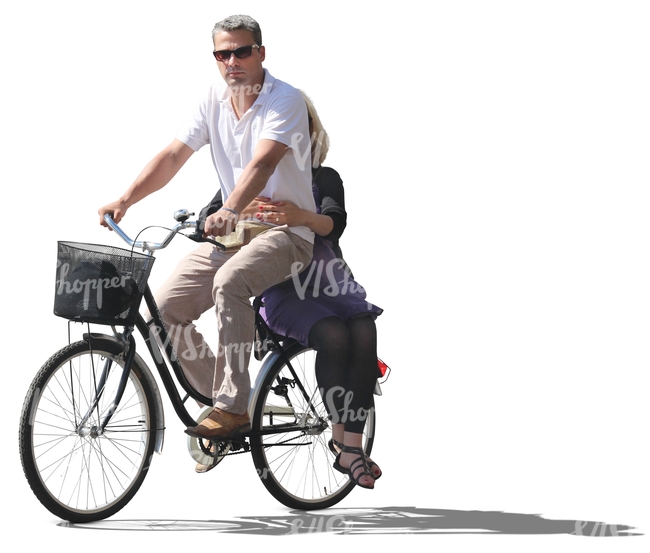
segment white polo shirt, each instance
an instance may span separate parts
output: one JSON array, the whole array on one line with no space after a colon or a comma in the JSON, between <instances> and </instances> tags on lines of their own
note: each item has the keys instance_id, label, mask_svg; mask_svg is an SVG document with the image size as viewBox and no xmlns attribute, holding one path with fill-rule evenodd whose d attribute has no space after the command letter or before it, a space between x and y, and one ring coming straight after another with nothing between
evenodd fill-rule
<instances>
[{"instance_id":1,"label":"white polo shirt","mask_svg":"<svg viewBox=\"0 0 650 553\"><path fill-rule=\"evenodd\" d=\"M196 151L208 143L225 201L234 189L243 170L252 159L256 144L262 139L273 140L289 146L286 154L277 166L260 195L268 197L275 201L290 201L299 207L314 212L316 208L312 190L311 151L308 129L308 119L305 101L297 89L275 78L265 69L263 87L255 102L247 112L238 120L231 105L229 88L223 82L210 87L207 94L195 109L188 114L175 137ZM307 227L288 227L294 232L312 243L315 234Z\"/></svg>"}]
</instances>

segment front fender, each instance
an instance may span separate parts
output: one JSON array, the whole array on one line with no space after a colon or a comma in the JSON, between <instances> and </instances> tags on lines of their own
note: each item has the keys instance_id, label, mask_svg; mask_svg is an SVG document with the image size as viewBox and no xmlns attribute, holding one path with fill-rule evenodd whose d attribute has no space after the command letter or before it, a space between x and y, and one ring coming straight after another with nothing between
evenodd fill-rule
<instances>
[{"instance_id":1,"label":"front fender","mask_svg":"<svg viewBox=\"0 0 650 553\"><path fill-rule=\"evenodd\" d=\"M148 366L136 351L134 361L150 388L154 397L153 408L156 414L157 423L154 432L154 445L156 453L161 453L163 448L165 424L162 398L156 381ZM94 339L100 339L114 342L119 345L123 343L115 336L99 333L84 333L83 340L88 341L89 336Z\"/></svg>"}]
</instances>

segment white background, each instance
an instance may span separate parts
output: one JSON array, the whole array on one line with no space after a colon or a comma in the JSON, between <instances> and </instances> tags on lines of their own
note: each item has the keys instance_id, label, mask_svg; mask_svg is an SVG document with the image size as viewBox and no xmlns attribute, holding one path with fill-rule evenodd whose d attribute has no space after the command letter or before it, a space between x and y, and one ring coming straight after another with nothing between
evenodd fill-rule
<instances>
[{"instance_id":1,"label":"white background","mask_svg":"<svg viewBox=\"0 0 650 553\"><path fill-rule=\"evenodd\" d=\"M98 224L97 208L119 197L148 160L172 139L179 122L208 82L218 77L209 36L214 23L232 13L248 13L260 21L267 50L266 66L275 76L305 90L314 101L333 142L327 164L337 169L345 182L350 222L341 246L356 275L385 314L378 320L381 355L394 369L378 403L378 432L374 455L386 474L373 491L355 490L339 507L343 509L400 507L538 515L544 520L594 521L626 525L648 533L648 344L650 313L648 245L650 113L650 9L644 1L519 1L375 2L119 1L108 2L5 2L0 9L2 160L5 238L1 293L4 304L2 530L24 544L108 552L117 546L310 548L377 547L371 540L341 542L334 534L268 538L201 532L98 531L62 527L34 498L22 475L16 441L20 409L31 378L47 357L66 342L66 324L52 314L57 239L122 245ZM257 481L250 457L230 458L208 475L195 475L182 428L168 405L166 443L137 497L114 519L136 528L136 521L226 521L246 517L285 516L286 512ZM502 536L472 535L484 528L442 528L452 535L382 537L382 543L420 549L526 551L647 551L647 537L592 538L536 532L496 517ZM215 178L206 148L193 157L167 188L130 210L122 226L133 236L145 225L172 225L171 213L182 206L198 211L214 192ZM157 259L151 282L154 289L192 244L179 240Z\"/></svg>"}]
</instances>

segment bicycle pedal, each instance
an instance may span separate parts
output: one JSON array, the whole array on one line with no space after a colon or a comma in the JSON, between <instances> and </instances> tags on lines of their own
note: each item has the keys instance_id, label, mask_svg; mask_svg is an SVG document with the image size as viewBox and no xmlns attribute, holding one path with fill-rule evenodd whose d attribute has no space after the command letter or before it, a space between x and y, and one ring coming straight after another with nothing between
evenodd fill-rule
<instances>
[{"instance_id":1,"label":"bicycle pedal","mask_svg":"<svg viewBox=\"0 0 650 553\"><path fill-rule=\"evenodd\" d=\"M242 450L247 453L250 449L250 445L245 439L241 441L237 440L232 440L231 443L231 451L237 451Z\"/></svg>"}]
</instances>

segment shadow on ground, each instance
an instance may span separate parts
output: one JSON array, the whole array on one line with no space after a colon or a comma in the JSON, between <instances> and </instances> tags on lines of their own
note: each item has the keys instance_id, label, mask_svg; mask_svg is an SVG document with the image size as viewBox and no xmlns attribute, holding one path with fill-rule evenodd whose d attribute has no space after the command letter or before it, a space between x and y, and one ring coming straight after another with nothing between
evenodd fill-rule
<instances>
[{"instance_id":1,"label":"shadow on ground","mask_svg":"<svg viewBox=\"0 0 650 553\"><path fill-rule=\"evenodd\" d=\"M129 520L111 519L89 523L76 523L62 522L57 525L65 527L101 530L164 531L213 531L223 533L262 535L278 535L320 533L345 534L495 534L518 535L553 535L562 534L591 537L626 537L643 535L630 526L594 521L572 520L550 520L537 515L489 511L467 511L405 507L330 509L326 511L290 511L285 514L273 516L261 516L216 520Z\"/></svg>"}]
</instances>

